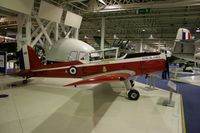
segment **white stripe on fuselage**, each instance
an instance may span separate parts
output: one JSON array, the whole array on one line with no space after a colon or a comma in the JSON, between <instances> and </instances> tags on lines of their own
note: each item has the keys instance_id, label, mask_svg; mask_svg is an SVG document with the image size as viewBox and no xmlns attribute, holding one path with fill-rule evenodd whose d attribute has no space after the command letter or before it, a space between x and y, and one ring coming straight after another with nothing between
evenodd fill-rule
<instances>
[{"instance_id":1,"label":"white stripe on fuselage","mask_svg":"<svg viewBox=\"0 0 200 133\"><path fill-rule=\"evenodd\" d=\"M148 56L140 57L125 59L119 59L112 61L107 61L91 62L87 64L73 65L74 66L78 68L81 67L96 66L103 65L114 64L112 65L117 64L129 63L136 62L149 60L153 60L166 59L165 54L164 57L161 53L160 55ZM48 71L53 70L66 69L72 66L71 64L70 66L56 67L50 68L46 68L34 70L31 71L33 72Z\"/></svg>"}]
</instances>

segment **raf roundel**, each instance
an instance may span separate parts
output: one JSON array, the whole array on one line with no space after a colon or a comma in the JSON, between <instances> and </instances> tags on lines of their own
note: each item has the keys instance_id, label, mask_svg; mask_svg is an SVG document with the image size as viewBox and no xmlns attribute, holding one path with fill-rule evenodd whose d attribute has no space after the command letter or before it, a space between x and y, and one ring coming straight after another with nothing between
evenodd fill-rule
<instances>
[{"instance_id":1,"label":"raf roundel","mask_svg":"<svg viewBox=\"0 0 200 133\"><path fill-rule=\"evenodd\" d=\"M71 66L68 71L70 73L68 74L75 75L77 74L77 68L75 66Z\"/></svg>"}]
</instances>

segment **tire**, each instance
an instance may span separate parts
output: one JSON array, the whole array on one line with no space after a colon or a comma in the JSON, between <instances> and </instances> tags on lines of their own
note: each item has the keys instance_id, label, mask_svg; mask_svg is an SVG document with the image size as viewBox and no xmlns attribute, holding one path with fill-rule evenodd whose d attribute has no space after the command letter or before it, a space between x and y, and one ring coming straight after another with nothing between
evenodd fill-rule
<instances>
[{"instance_id":1,"label":"tire","mask_svg":"<svg viewBox=\"0 0 200 133\"><path fill-rule=\"evenodd\" d=\"M68 73L71 75L76 75L77 73L77 68L74 66L72 66L68 69Z\"/></svg>"},{"instance_id":2,"label":"tire","mask_svg":"<svg viewBox=\"0 0 200 133\"><path fill-rule=\"evenodd\" d=\"M138 100L140 96L139 92L136 90L129 90L127 94L128 94L128 98L131 100Z\"/></svg>"},{"instance_id":3,"label":"tire","mask_svg":"<svg viewBox=\"0 0 200 133\"><path fill-rule=\"evenodd\" d=\"M23 80L23 84L27 84L28 82L28 80Z\"/></svg>"}]
</instances>

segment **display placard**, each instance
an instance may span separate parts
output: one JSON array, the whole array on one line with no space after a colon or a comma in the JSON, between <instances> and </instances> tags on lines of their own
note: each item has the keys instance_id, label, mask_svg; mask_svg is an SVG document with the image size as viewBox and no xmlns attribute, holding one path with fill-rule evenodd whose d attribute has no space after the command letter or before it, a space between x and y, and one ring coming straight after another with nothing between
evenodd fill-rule
<instances>
[{"instance_id":1,"label":"display placard","mask_svg":"<svg viewBox=\"0 0 200 133\"><path fill-rule=\"evenodd\" d=\"M5 52L1 52L0 50L0 73L6 73L6 69L7 59L7 53Z\"/></svg>"},{"instance_id":2,"label":"display placard","mask_svg":"<svg viewBox=\"0 0 200 133\"><path fill-rule=\"evenodd\" d=\"M169 80L168 85L169 87L176 91L176 84L174 82L170 81Z\"/></svg>"},{"instance_id":3,"label":"display placard","mask_svg":"<svg viewBox=\"0 0 200 133\"><path fill-rule=\"evenodd\" d=\"M4 55L0 55L0 66L1 68L4 67Z\"/></svg>"}]
</instances>

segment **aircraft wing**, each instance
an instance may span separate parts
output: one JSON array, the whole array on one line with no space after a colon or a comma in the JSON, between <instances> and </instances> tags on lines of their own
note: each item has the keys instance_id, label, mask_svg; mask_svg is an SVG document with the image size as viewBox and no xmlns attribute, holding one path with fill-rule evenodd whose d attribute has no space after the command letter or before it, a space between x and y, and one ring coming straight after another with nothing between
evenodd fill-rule
<instances>
[{"instance_id":1,"label":"aircraft wing","mask_svg":"<svg viewBox=\"0 0 200 133\"><path fill-rule=\"evenodd\" d=\"M194 59L194 55L192 54L173 54L175 57L186 60L186 61L190 61L198 63L200 63L200 60L196 59Z\"/></svg>"},{"instance_id":2,"label":"aircraft wing","mask_svg":"<svg viewBox=\"0 0 200 133\"><path fill-rule=\"evenodd\" d=\"M106 75L94 77L85 79L83 79L79 81L65 85L66 86L74 86L86 84L102 83L104 82L119 81L123 81L128 79L131 75L126 73L118 73L114 74Z\"/></svg>"}]
</instances>

